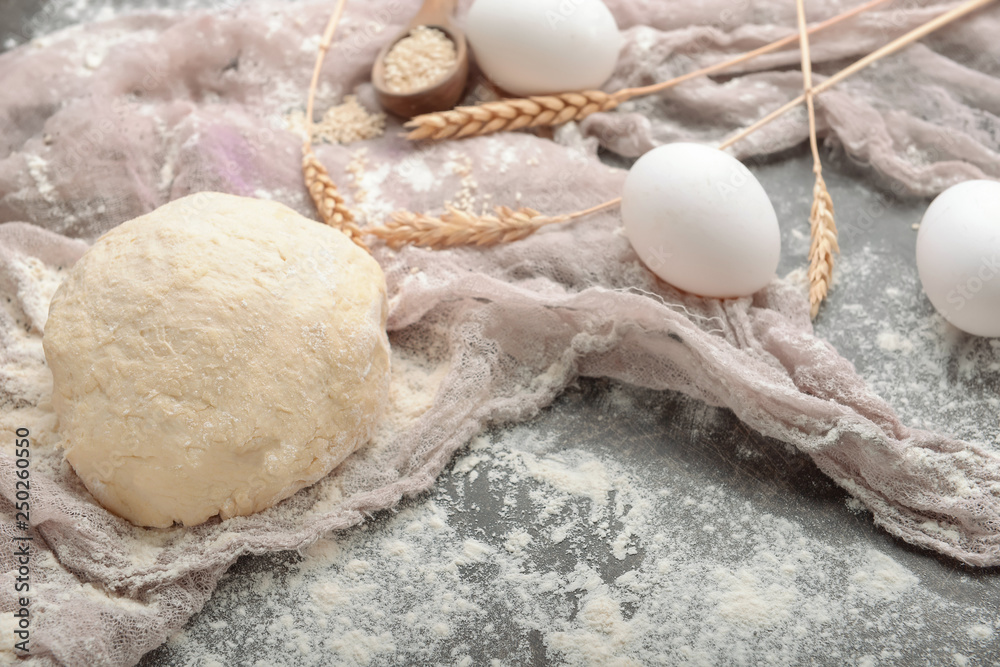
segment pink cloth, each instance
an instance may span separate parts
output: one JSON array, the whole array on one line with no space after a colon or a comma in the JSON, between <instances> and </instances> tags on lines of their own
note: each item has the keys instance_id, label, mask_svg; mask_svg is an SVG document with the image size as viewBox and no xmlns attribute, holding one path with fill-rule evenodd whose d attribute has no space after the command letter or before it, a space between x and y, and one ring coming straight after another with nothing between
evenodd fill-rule
<instances>
[{"instance_id":1,"label":"pink cloth","mask_svg":"<svg viewBox=\"0 0 1000 667\"><path fill-rule=\"evenodd\" d=\"M132 665L203 606L222 573L240 554L295 549L429 488L453 454L488 422L521 421L536 413L577 376L603 376L658 389L674 389L731 409L753 429L807 451L823 471L872 509L876 522L897 537L973 565L1000 565L1000 456L975 445L905 427L830 345L814 337L802 291L779 280L753 297L723 302L686 296L657 281L636 259L613 211L503 247L439 252L375 248L391 292L390 334L445 353L452 367L432 407L387 455L360 451L326 479L265 512L221 522L154 532L132 526L99 507L55 450L34 461L54 471L32 476L34 652L42 664ZM26 409L47 399L32 395L13 369L42 363L11 343L14 328L28 326L36 337L44 329L45 307L29 256L52 266L69 266L101 232L179 196L203 190L272 197L314 216L299 177L299 138L282 128L281 116L302 104L328 3L274 3L234 11L135 15L59 33L0 56L0 223L0 289L25 315L21 323L0 309L0 395L6 410ZM964 179L1000 176L999 13L994 7L822 95L818 108L825 135L891 185L926 196ZM386 169L378 203L386 209L433 210L460 187L460 176L446 168L456 152L470 156L478 183L499 203L521 202L548 213L577 210L619 195L624 173L598 162L589 143L571 130L559 134L565 145L519 133L437 145L409 146L392 124L383 138L367 142L369 169ZM785 36L795 23L792 3L665 2L661 0L609 0L627 38L620 64L607 89L650 83ZM795 49L754 61L733 78L699 80L584 121L579 129L613 151L636 156L659 142L687 139L715 142L800 93ZM324 72L318 108L326 108L365 82L375 53L415 10L417 2L376 1L351 3ZM814 39L819 78L949 6L908 6L873 13ZM793 113L736 147L740 156L761 155L797 145L807 136L803 113ZM0 450L0 533L13 533L14 463L10 447ZM352 146L320 146L317 153L343 188ZM0 609L14 609L12 550L0 550ZM128 598L132 604L111 605L87 592L85 583ZM816 1L809 6L817 20L846 9L838 2ZM339 504L322 503L334 484L346 494ZM443 179L427 188L427 173Z\"/></svg>"}]
</instances>

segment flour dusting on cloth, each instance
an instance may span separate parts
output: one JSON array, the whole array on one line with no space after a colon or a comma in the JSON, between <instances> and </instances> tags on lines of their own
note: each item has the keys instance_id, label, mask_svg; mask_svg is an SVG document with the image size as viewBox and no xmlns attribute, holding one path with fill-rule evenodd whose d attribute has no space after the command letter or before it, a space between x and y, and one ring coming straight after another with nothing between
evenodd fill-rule
<instances>
[{"instance_id":1,"label":"flour dusting on cloth","mask_svg":"<svg viewBox=\"0 0 1000 667\"><path fill-rule=\"evenodd\" d=\"M312 216L300 173L300 139L286 121L301 105L328 3L264 3L214 12L140 13L49 35L0 56L0 224L0 398L4 405L0 435L9 443L19 425L32 429L33 610L32 647L39 663L131 665L202 607L228 566L243 553L299 549L429 488L456 451L491 423L521 422L537 413L578 376L605 377L653 389L677 389L714 406L728 406L749 428L797 447L873 513L876 522L896 537L974 565L1000 565L1000 459L994 446L907 427L829 344L814 337L802 288L780 280L752 297L722 302L686 296L655 280L633 254L614 212L606 212L501 248L442 251L374 249L391 291L390 335L401 362L394 395L399 412L371 446L351 457L331 476L262 513L186 529L140 530L97 506L61 457L40 344L48 299L59 278L98 234L178 197L205 189L277 200ZM617 197L625 174L596 160L596 146L637 156L657 143L687 138L714 142L800 93L796 51L759 60L733 78L700 80L558 131L556 142L521 133L415 146L400 138L400 125L391 120L383 136L364 142L363 168L358 145L321 144L316 151L337 182L366 194L360 208L375 223L396 208L439 212L447 199L468 208L517 203L557 215ZM992 8L832 90L819 100L820 120L831 141L902 193L932 194L961 179L1000 175L998 10ZM720 22L721 7L646 0L616 0L609 3L625 33L626 45L610 87L648 83L789 34L795 8L787 3L755 3ZM350 94L372 109L368 74L377 50L402 27L384 23L389 0L351 4L321 78L318 109L334 107ZM937 5L876 12L816 39L814 55L820 75L941 11ZM750 618L757 602L795 607L765 583L719 577L717 606L733 619ZM565 494L601 474L527 453L515 461ZM804 116L795 113L738 147L744 158L797 145L805 136ZM630 630L606 596L594 595L583 605L583 620L622 639ZM14 459L9 449L0 452L0 526L13 527ZM908 579L876 562L856 585L893 595ZM470 564L490 557L481 543L468 543L460 556ZM838 2L812 4L815 20L843 10ZM14 609L13 585L0 586L0 610ZM579 638L568 626L558 644L571 652ZM16 563L4 552L0 567L10 585ZM510 553L531 547L523 535L510 536ZM888 331L882 347L907 347ZM625 538L614 551L626 556L634 546ZM601 485L588 491L595 506L601 502Z\"/></svg>"}]
</instances>

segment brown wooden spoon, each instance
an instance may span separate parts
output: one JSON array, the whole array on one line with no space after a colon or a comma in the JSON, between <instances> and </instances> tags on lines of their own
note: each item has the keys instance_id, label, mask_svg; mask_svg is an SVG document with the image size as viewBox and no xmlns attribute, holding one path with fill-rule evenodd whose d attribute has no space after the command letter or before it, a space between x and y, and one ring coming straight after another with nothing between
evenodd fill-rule
<instances>
[{"instance_id":1,"label":"brown wooden spoon","mask_svg":"<svg viewBox=\"0 0 1000 667\"><path fill-rule=\"evenodd\" d=\"M454 23L452 17L457 0L425 0L424 4L405 29L384 47L377 56L372 71L372 81L380 103L386 110L407 119L420 114L446 110L454 107L461 98L468 79L469 57L465 34ZM385 80L385 57L394 45L418 26L425 26L441 30L454 42L456 50L456 62L454 67L437 83L426 88L405 93L399 93L388 90Z\"/></svg>"}]
</instances>

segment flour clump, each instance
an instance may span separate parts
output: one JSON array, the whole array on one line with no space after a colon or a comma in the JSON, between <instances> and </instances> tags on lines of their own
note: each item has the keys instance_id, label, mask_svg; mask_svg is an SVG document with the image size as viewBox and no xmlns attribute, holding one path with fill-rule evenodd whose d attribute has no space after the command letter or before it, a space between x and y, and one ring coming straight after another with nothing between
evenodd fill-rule
<instances>
[{"instance_id":1,"label":"flour clump","mask_svg":"<svg viewBox=\"0 0 1000 667\"><path fill-rule=\"evenodd\" d=\"M279 203L212 193L203 193L180 199L109 231L84 254L53 298L44 337L45 354L54 378L53 398L67 459L101 505L140 526L197 525L218 514L223 519L263 510L320 479L371 438L389 390L389 345L385 329L387 310L384 275L375 260L338 231L305 218Z\"/></svg>"}]
</instances>

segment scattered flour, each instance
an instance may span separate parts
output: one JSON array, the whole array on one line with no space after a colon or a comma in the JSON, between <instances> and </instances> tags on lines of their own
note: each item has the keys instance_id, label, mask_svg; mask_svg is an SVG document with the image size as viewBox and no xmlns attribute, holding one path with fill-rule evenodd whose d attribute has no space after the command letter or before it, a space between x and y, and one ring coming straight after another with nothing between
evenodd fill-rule
<instances>
[{"instance_id":1,"label":"scattered flour","mask_svg":"<svg viewBox=\"0 0 1000 667\"><path fill-rule=\"evenodd\" d=\"M817 332L848 357L873 389L889 403L907 425L944 432L1000 451L1000 396L996 391L1000 378L1000 346L997 341L963 334L938 315L923 294L915 266L874 246L866 246L843 253L838 265L842 281L851 280L827 306ZM862 290L860 286L884 283L891 276L892 287L882 290ZM865 295L863 301L851 299L851 294Z\"/></svg>"},{"instance_id":2,"label":"scattered flour","mask_svg":"<svg viewBox=\"0 0 1000 667\"><path fill-rule=\"evenodd\" d=\"M914 346L912 342L898 333L894 332L882 332L877 337L878 344L881 349L890 352L901 352L907 354L913 352Z\"/></svg>"},{"instance_id":3,"label":"scattered flour","mask_svg":"<svg viewBox=\"0 0 1000 667\"><path fill-rule=\"evenodd\" d=\"M251 582L265 576L241 564L228 573L203 614L204 619L225 618L230 626L218 631L203 621L185 631L184 641L171 643L171 665L232 655L217 647L226 642L247 647L248 659L267 659L269 665L328 665L461 664L673 665L842 664L848 665L953 664L959 654L974 664L992 642L995 610L938 595L903 563L877 549L866 534L831 544L823 529L778 517L735 491L703 482L680 471L646 467L575 443L560 430L529 423L476 438L430 495L354 530L322 540L298 557L277 555L263 561L274 590L262 596ZM605 408L613 414L640 410L642 390L617 386ZM288 613L308 640L307 650L280 625L257 637L259 624ZM929 632L931 619L959 615L970 620L958 636ZM620 558L615 546L625 535L632 548ZM352 654L344 640L350 636L362 650ZM256 610L247 619L235 612L243 606ZM715 530L707 534L692 528L711 524ZM689 400L691 411L705 408Z\"/></svg>"},{"instance_id":4,"label":"scattered flour","mask_svg":"<svg viewBox=\"0 0 1000 667\"><path fill-rule=\"evenodd\" d=\"M565 494L588 497L595 506L606 505L607 495L611 488L606 469L598 460L587 460L574 467L556 458L542 459L526 452L521 454L523 464L528 474L536 480L544 482L553 488Z\"/></svg>"},{"instance_id":5,"label":"scattered flour","mask_svg":"<svg viewBox=\"0 0 1000 667\"><path fill-rule=\"evenodd\" d=\"M859 593L870 597L885 600L895 599L920 582L918 578L887 555L874 551L870 551L861 567L850 577L851 581L858 585Z\"/></svg>"},{"instance_id":6,"label":"scattered flour","mask_svg":"<svg viewBox=\"0 0 1000 667\"><path fill-rule=\"evenodd\" d=\"M28 258L20 263L14 262L13 271L28 276L39 288L37 300L18 304L14 299L0 298L0 331L7 330L11 334L4 337L0 365L3 381L0 387L0 435L7 442L13 442L17 428L30 423L33 446L50 452L57 440L56 427L57 422L51 407L51 377L46 368L40 333L47 318L49 300L67 273L60 268L53 270L34 258ZM29 398L29 405L19 405L17 410L10 409L4 402L4 396L21 396ZM54 459L47 457L39 457L33 461L32 472L53 472L46 464ZM14 326L8 326L7 322L13 322Z\"/></svg>"}]
</instances>

